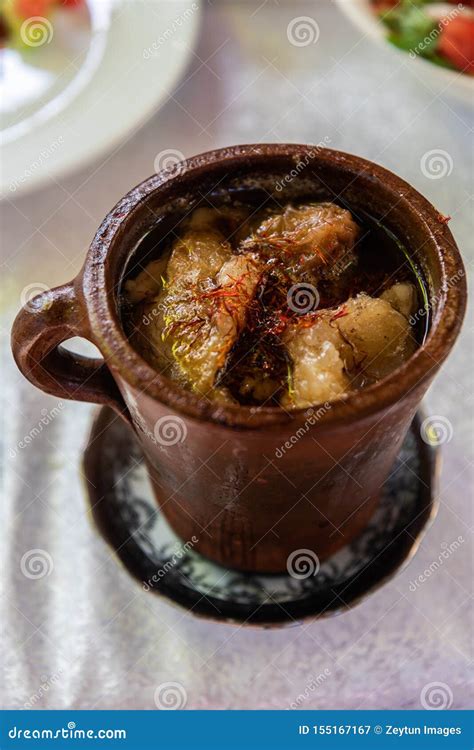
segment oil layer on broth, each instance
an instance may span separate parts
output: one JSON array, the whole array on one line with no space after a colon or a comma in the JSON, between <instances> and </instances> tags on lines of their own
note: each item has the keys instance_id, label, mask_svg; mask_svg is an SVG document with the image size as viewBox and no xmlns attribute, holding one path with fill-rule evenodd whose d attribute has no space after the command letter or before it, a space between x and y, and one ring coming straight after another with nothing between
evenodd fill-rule
<instances>
[{"instance_id":1,"label":"oil layer on broth","mask_svg":"<svg viewBox=\"0 0 474 750\"><path fill-rule=\"evenodd\" d=\"M235 201L229 204L197 208L178 225L171 241L158 242L157 252L143 262L139 274L125 280L123 292L125 329L134 347L152 367L199 395L225 404L280 406L286 409L307 407L339 398L383 378L406 360L417 347L417 333L409 321L420 305L420 280L398 246L381 227L357 221L350 211L331 202L308 202L260 209Z\"/></svg>"}]
</instances>

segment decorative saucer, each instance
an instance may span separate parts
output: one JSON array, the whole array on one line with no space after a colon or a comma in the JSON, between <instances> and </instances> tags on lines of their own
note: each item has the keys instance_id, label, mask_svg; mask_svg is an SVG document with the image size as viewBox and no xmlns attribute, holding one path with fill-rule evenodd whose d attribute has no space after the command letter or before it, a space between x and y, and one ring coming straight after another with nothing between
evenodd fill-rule
<instances>
[{"instance_id":1,"label":"decorative saucer","mask_svg":"<svg viewBox=\"0 0 474 750\"><path fill-rule=\"evenodd\" d=\"M321 564L318 573L296 578L289 574L261 574L243 573L224 568L200 555L176 536L164 518L154 498L138 441L131 428L107 407L102 407L95 419L84 458L84 471L87 478L91 514L102 535L115 551L125 568L140 582L145 590L162 596L192 613L218 621L270 627L297 624L304 620L338 614L355 605L393 576L414 554L428 525L437 513L437 496L438 452L420 437L421 416L417 415L408 433L391 474L383 488L380 504L364 533Z\"/></svg>"}]
</instances>

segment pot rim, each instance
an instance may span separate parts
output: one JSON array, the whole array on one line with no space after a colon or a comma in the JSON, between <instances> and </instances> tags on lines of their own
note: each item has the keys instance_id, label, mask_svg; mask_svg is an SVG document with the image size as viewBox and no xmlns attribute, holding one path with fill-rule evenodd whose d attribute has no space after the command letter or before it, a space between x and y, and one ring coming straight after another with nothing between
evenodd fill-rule
<instances>
[{"instance_id":1,"label":"pot rim","mask_svg":"<svg viewBox=\"0 0 474 750\"><path fill-rule=\"evenodd\" d=\"M460 253L445 220L428 200L406 182L388 170L361 157L313 145L285 144L250 144L213 150L187 159L146 179L123 197L104 219L92 242L82 270L76 279L89 320L92 337L112 372L132 388L161 403L183 416L222 425L252 429L306 421L324 405L287 411L281 407L222 406L186 390L152 368L131 345L121 325L116 302L119 279L109 280L107 266L117 240L122 239L146 200L154 193L167 190L172 185L186 191L188 178L203 175L211 168L226 168L228 174L242 166L252 166L264 171L265 161L281 157L302 161L306 158L311 166L332 167L353 175L368 177L375 192L382 186L399 202L403 200L426 234L426 240L436 252L441 274L439 289L436 294L437 307L426 339L408 360L384 378L372 385L330 402L330 407L318 416L313 428L331 426L364 418L393 406L410 392L432 377L449 353L461 328L465 310L467 293L464 267ZM449 280L457 276L458 282L450 285Z\"/></svg>"}]
</instances>

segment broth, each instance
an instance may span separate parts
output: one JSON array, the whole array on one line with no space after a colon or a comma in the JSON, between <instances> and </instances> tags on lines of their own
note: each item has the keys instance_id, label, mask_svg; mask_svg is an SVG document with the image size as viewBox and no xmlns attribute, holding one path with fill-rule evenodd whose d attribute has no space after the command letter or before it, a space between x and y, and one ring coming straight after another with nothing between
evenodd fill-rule
<instances>
[{"instance_id":1,"label":"broth","mask_svg":"<svg viewBox=\"0 0 474 750\"><path fill-rule=\"evenodd\" d=\"M156 370L205 397L239 405L298 407L319 403L371 384L407 359L424 338L429 324L426 288L423 276L406 249L388 229L365 213L347 213L349 207L301 198L281 207L264 192L232 191L224 201L220 195L198 205L185 217L178 212L163 218L139 242L130 259L122 283L120 301L123 327L133 346ZM315 304L301 310L291 304L289 293L295 291ZM401 296L410 295L410 307L401 311ZM384 346L391 356L382 361Z\"/></svg>"}]
</instances>

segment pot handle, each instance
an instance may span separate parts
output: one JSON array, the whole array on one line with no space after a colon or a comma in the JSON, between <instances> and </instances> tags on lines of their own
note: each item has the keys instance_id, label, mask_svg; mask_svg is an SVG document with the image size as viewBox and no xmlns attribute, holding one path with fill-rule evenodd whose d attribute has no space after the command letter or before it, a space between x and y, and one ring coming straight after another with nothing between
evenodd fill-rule
<instances>
[{"instance_id":1,"label":"pot handle","mask_svg":"<svg viewBox=\"0 0 474 750\"><path fill-rule=\"evenodd\" d=\"M121 394L108 368L102 359L85 357L81 355L72 353L61 346L62 342L74 336L81 336L91 341L87 316L77 300L73 281L63 285L43 292L25 304L18 314L13 324L11 341L14 359L23 375L37 387L49 394L62 398L108 405L127 419L127 410Z\"/></svg>"}]
</instances>

